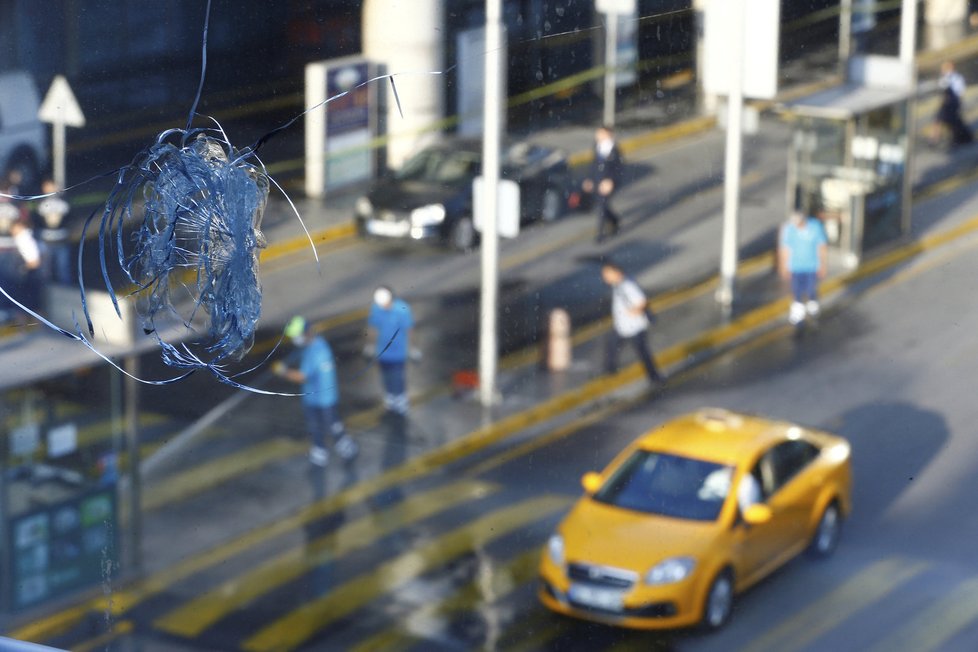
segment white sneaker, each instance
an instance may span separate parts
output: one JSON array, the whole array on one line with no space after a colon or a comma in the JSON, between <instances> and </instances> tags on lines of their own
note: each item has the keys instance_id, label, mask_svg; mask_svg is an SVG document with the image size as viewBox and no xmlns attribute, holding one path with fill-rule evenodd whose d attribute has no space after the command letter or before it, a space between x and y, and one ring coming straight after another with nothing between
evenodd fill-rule
<instances>
[{"instance_id":1,"label":"white sneaker","mask_svg":"<svg viewBox=\"0 0 978 652\"><path fill-rule=\"evenodd\" d=\"M347 460L351 460L356 457L359 451L359 445L348 435L344 435L336 440L334 447L342 459Z\"/></svg>"},{"instance_id":2,"label":"white sneaker","mask_svg":"<svg viewBox=\"0 0 978 652\"><path fill-rule=\"evenodd\" d=\"M791 325L797 325L804 321L806 314L806 310L805 305L800 302L795 301L790 305L788 320Z\"/></svg>"},{"instance_id":3,"label":"white sneaker","mask_svg":"<svg viewBox=\"0 0 978 652\"><path fill-rule=\"evenodd\" d=\"M820 307L819 302L814 300L809 300L805 305L806 310L808 315L814 317L818 316L820 311Z\"/></svg>"},{"instance_id":4,"label":"white sneaker","mask_svg":"<svg viewBox=\"0 0 978 652\"><path fill-rule=\"evenodd\" d=\"M328 464L329 456L328 452L325 448L314 446L310 450L309 455L309 459L312 464L320 467L324 467Z\"/></svg>"}]
</instances>

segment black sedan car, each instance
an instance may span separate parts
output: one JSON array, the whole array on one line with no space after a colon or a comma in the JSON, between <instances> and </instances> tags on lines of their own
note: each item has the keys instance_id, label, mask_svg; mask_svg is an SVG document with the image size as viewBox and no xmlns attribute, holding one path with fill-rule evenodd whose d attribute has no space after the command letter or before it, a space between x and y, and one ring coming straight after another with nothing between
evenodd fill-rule
<instances>
[{"instance_id":1,"label":"black sedan car","mask_svg":"<svg viewBox=\"0 0 978 652\"><path fill-rule=\"evenodd\" d=\"M377 181L368 193L356 201L355 210L358 232L365 237L436 241L464 251L473 248L478 238L473 219L473 180L481 173L481 140L451 139L422 150L406 162L400 170ZM501 177L520 184L521 224L536 220L553 221L564 213L569 186L569 170L566 155L559 150L532 143L522 142L503 146Z\"/></svg>"}]
</instances>

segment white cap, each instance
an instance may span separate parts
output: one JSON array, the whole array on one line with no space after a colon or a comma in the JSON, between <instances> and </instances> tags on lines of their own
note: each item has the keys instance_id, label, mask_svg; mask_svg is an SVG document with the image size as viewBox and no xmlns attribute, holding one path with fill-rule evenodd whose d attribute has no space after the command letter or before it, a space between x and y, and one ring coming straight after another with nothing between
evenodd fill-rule
<instances>
[{"instance_id":1,"label":"white cap","mask_svg":"<svg viewBox=\"0 0 978 652\"><path fill-rule=\"evenodd\" d=\"M392 292L388 289L384 287L380 287L375 290L373 297L374 303L382 307L386 307L389 306L393 298Z\"/></svg>"}]
</instances>

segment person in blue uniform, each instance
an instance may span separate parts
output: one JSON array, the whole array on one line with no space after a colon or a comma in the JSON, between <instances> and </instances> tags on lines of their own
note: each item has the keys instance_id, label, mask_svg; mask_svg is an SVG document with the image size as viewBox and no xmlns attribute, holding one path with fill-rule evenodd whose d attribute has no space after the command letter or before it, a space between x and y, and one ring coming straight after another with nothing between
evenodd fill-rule
<instances>
[{"instance_id":1,"label":"person in blue uniform","mask_svg":"<svg viewBox=\"0 0 978 652\"><path fill-rule=\"evenodd\" d=\"M298 367L291 367L281 361L273 365L273 371L278 375L301 386L301 395L305 419L312 442L309 457L311 464L323 467L328 464L329 452L326 447L327 436L333 437L335 451L345 460L352 460L358 452L358 446L347 433L338 417L336 408L339 397L335 360L331 348L324 338L315 334L310 323L300 316L295 316L287 325L284 333L300 352Z\"/></svg>"}]
</instances>

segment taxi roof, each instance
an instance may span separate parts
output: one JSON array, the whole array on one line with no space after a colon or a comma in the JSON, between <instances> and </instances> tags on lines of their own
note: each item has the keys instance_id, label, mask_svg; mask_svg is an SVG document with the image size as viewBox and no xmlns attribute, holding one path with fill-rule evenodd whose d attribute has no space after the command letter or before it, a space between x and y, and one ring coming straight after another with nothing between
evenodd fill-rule
<instances>
[{"instance_id":1,"label":"taxi roof","mask_svg":"<svg viewBox=\"0 0 978 652\"><path fill-rule=\"evenodd\" d=\"M715 408L706 408L696 412L684 415L665 423L642 436L637 443L639 448L728 464L749 461L777 442L792 436L798 437L805 433L802 429L791 423Z\"/></svg>"}]
</instances>

